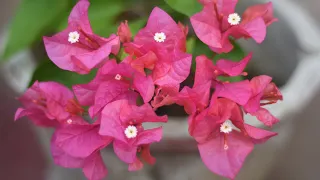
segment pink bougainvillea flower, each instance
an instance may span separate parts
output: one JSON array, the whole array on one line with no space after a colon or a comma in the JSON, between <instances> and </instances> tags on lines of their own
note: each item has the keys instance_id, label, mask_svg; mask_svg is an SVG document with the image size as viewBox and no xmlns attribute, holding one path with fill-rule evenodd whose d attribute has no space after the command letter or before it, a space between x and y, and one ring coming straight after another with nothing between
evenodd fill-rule
<instances>
[{"instance_id":1,"label":"pink bougainvillea flower","mask_svg":"<svg viewBox=\"0 0 320 180\"><path fill-rule=\"evenodd\" d=\"M16 120L26 115L31 120L37 125L42 126L54 127L60 124L76 124L81 122L82 120L81 116L84 111L74 98L73 93L66 87L58 83L54 82L42 82L40 83L36 81L25 93L25 94L17 99L22 103L24 108L20 108L16 111L15 120Z\"/></svg>"},{"instance_id":2,"label":"pink bougainvillea flower","mask_svg":"<svg viewBox=\"0 0 320 180\"><path fill-rule=\"evenodd\" d=\"M150 15L146 26L138 32L134 39L134 43L141 45L147 45L151 48L163 47L170 51L177 48L185 52L186 36L186 28L181 29L179 25L163 10L157 7L155 7L152 11Z\"/></svg>"},{"instance_id":3,"label":"pink bougainvillea flower","mask_svg":"<svg viewBox=\"0 0 320 180\"><path fill-rule=\"evenodd\" d=\"M254 116L255 116L262 122L267 126L271 126L279 122L279 120L271 114L268 110L261 107L261 106L275 103L279 100L282 100L283 98L281 93L275 84L271 82L272 78L268 76L264 75L259 76L255 77L250 81L252 91L252 95L250 99L244 106L244 108L245 112L249 113Z\"/></svg>"},{"instance_id":4,"label":"pink bougainvillea flower","mask_svg":"<svg viewBox=\"0 0 320 180\"><path fill-rule=\"evenodd\" d=\"M161 86L170 85L174 85L179 84L187 78L190 72L192 57L190 54L185 53L180 50L176 49L169 51L160 47L158 49L154 49L150 50L150 47L145 45L141 46L133 43L128 43L130 44L126 44L126 50L129 54L134 55L138 57L138 62L139 66L131 63L132 66L137 69L137 68L141 70L145 68L151 70L152 70L151 75L153 79L155 84Z\"/></svg>"},{"instance_id":5,"label":"pink bougainvillea flower","mask_svg":"<svg viewBox=\"0 0 320 180\"><path fill-rule=\"evenodd\" d=\"M132 35L130 29L128 25L128 21L124 21L126 22L121 22L120 26L118 28L117 34L120 38L120 41L123 43L130 42L131 40Z\"/></svg>"},{"instance_id":6,"label":"pink bougainvillea flower","mask_svg":"<svg viewBox=\"0 0 320 180\"><path fill-rule=\"evenodd\" d=\"M237 3L237 0L219 0L215 1L211 0L201 0L200 2L204 5L203 10L191 17L191 22L195 32L201 41L202 41L210 47L210 49L218 53L225 53L230 52L233 48L233 46L229 39L230 35L236 39L243 38L250 38L254 39L257 43L261 43L264 39L266 35L266 27L277 20L273 16L272 2L266 4L258 5L250 7L246 10L243 16L243 20L235 11L235 7Z\"/></svg>"},{"instance_id":7,"label":"pink bougainvillea flower","mask_svg":"<svg viewBox=\"0 0 320 180\"><path fill-rule=\"evenodd\" d=\"M253 127L244 123L243 114L239 106L235 103L227 99L220 98L214 100L216 103L211 103L210 107L196 116L194 116L189 128L190 133L198 143L198 148L203 162L211 171L219 175L232 179L237 175L246 158L254 148L254 144L261 143L278 134Z\"/></svg>"},{"instance_id":8,"label":"pink bougainvillea flower","mask_svg":"<svg viewBox=\"0 0 320 180\"><path fill-rule=\"evenodd\" d=\"M273 16L273 7L272 2L267 2L269 3L255 5L248 8L246 10L243 14L243 20L244 22L248 22L251 20L256 18L257 17L262 17L264 21L267 26L271 25L272 23L278 21L278 19Z\"/></svg>"},{"instance_id":9,"label":"pink bougainvillea flower","mask_svg":"<svg viewBox=\"0 0 320 180\"><path fill-rule=\"evenodd\" d=\"M128 93L131 94L132 91L137 91L141 96L145 102L149 102L154 94L154 84L152 79L150 76L146 76L136 71L127 63L123 63L117 64L115 60L110 60L103 65L99 70L96 76L92 81L87 84L81 85L77 85L73 87L74 92L79 101L81 105L91 106L89 110L90 115L94 116L107 104L119 98L127 97Z\"/></svg>"},{"instance_id":10,"label":"pink bougainvillea flower","mask_svg":"<svg viewBox=\"0 0 320 180\"><path fill-rule=\"evenodd\" d=\"M84 122L82 125L72 125L57 129L54 134L51 141L51 150L53 157L55 163L63 167L70 168L82 168L85 175L89 180L100 180L104 178L107 174L107 170L103 161L99 151L111 143L113 139L111 137L103 136L99 135L99 124L88 124Z\"/></svg>"},{"instance_id":11,"label":"pink bougainvillea flower","mask_svg":"<svg viewBox=\"0 0 320 180\"><path fill-rule=\"evenodd\" d=\"M217 79L218 76L233 76L246 75L243 70L251 58L251 54L250 54L239 62L234 62L227 60L222 59L217 61L216 65L213 64L212 61L205 56L198 56L196 59L197 66L196 71L194 86L204 86L209 82L215 90L214 95L217 97L224 97L232 100L241 105L245 105L251 96L251 89L250 84L248 80L237 82L232 83L226 82L222 82ZM207 92L203 94L209 94Z\"/></svg>"},{"instance_id":12,"label":"pink bougainvillea flower","mask_svg":"<svg viewBox=\"0 0 320 180\"><path fill-rule=\"evenodd\" d=\"M101 63L107 59L110 53L117 54L120 44L119 37L112 35L108 38L100 37L94 34L91 28L90 23L88 17L88 8L90 4L88 0L80 0L73 9L69 17L68 22L68 27L61 32L51 37L45 37L43 38L46 50L49 57L59 68L66 70L73 71L78 73L83 74L89 73L91 69L97 67Z\"/></svg>"},{"instance_id":13,"label":"pink bougainvillea flower","mask_svg":"<svg viewBox=\"0 0 320 180\"><path fill-rule=\"evenodd\" d=\"M141 106L131 105L125 100L119 100L110 103L106 105L101 114L101 125L99 133L104 136L109 136L115 139L113 144L114 150L118 157L123 161L129 164L129 169L133 170L138 169L141 165L137 160L136 155L140 148L155 142L159 142L162 137L162 127L145 130L142 124L146 122L167 122L167 116L157 116L149 104L145 104Z\"/></svg>"}]
</instances>

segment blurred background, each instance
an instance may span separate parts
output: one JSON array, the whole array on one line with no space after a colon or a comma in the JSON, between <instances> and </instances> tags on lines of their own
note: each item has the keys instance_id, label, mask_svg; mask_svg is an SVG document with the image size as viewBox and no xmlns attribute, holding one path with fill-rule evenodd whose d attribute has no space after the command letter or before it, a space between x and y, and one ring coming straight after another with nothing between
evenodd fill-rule
<instances>
[{"instance_id":1,"label":"blurred background","mask_svg":"<svg viewBox=\"0 0 320 180\"><path fill-rule=\"evenodd\" d=\"M273 0L275 15L280 20L268 28L268 34L266 39L260 46L251 41L240 40L233 52L222 56L237 61L250 51L254 52L254 56L247 70L250 76L265 74L272 76L274 80L281 88L284 95L284 102L268 108L282 121L274 129L279 135L263 145L259 145L249 157L236 180L320 180L320 174L318 162L320 162L320 130L320 112L320 4L320 0ZM0 13L0 79L0 111L1 115L0 126L0 179L13 180L84 180L81 170L64 169L54 165L49 152L49 143L51 131L35 127L25 119L13 122L14 113L19 106L19 102L15 100L34 80L54 80L68 85L87 82L93 75L81 76L59 70L47 58L40 38L45 35L51 35L65 28L67 21L67 17L76 0L1 0ZM109 170L108 180L218 180L223 179L212 174L202 163L194 143L188 136L187 131L186 117L174 114L170 119L170 123L165 126L165 138L162 143L153 147L152 153L157 159L156 165L151 167L145 166L143 171L131 173L127 173L127 166L116 158L111 149L107 149L104 153L104 158ZM89 10L89 15L94 31L100 35L107 37L110 33L115 33L119 22L127 19L134 34L144 26L148 16L154 6L158 6L166 10L177 21L189 24L188 16L200 10L199 6L192 4L190 0L91 0L92 5ZM195 38L191 27L188 42L188 51L196 55L204 54L212 57L212 52ZM240 0L236 11L241 13L249 6L253 4L267 2L262 0ZM260 125L251 117L246 117L248 122L255 125ZM170 111L169 107L164 111Z\"/></svg>"}]
</instances>

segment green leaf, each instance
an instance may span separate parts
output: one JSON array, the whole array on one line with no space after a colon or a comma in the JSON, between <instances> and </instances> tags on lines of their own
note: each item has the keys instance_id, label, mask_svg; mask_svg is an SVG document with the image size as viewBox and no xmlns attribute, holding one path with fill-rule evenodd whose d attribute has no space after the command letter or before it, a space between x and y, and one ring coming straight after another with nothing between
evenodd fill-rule
<instances>
[{"instance_id":1,"label":"green leaf","mask_svg":"<svg viewBox=\"0 0 320 180\"><path fill-rule=\"evenodd\" d=\"M128 24L130 28L132 35L135 36L140 29L146 24L147 20L146 18L142 18L142 19L135 20L131 22L129 20Z\"/></svg>"},{"instance_id":2,"label":"green leaf","mask_svg":"<svg viewBox=\"0 0 320 180\"><path fill-rule=\"evenodd\" d=\"M243 76L228 77L219 76L218 79L221 81L225 81L223 82L227 81L232 82L237 82L241 81L245 79Z\"/></svg>"},{"instance_id":3,"label":"green leaf","mask_svg":"<svg viewBox=\"0 0 320 180\"><path fill-rule=\"evenodd\" d=\"M89 74L85 75L81 75L70 71L66 71L59 68L48 59L45 59L37 68L34 73L31 81L28 85L32 85L34 81L38 80L39 81L55 81L63 84L69 87L73 87L71 86L77 84L82 84L87 83L93 79L96 73L97 72L93 71Z\"/></svg>"},{"instance_id":4,"label":"green leaf","mask_svg":"<svg viewBox=\"0 0 320 180\"><path fill-rule=\"evenodd\" d=\"M195 70L196 65L195 60L197 56L204 55L208 57L210 59L212 59L214 55L214 53L210 50L208 46L198 39L196 39L195 42L195 44L193 48L193 51L190 50L187 52L192 53L193 57L192 65L192 69ZM187 47L188 49L188 46Z\"/></svg>"},{"instance_id":5,"label":"green leaf","mask_svg":"<svg viewBox=\"0 0 320 180\"><path fill-rule=\"evenodd\" d=\"M34 43L35 41L40 40L42 35L47 31L49 27L52 27L52 23L64 12L68 10L69 1L65 0L22 0L10 27L9 30L9 37L3 55L3 59L7 59L13 55L21 50L25 49Z\"/></svg>"},{"instance_id":6,"label":"green leaf","mask_svg":"<svg viewBox=\"0 0 320 180\"><path fill-rule=\"evenodd\" d=\"M124 10L124 5L121 1L111 0L97 0L91 2L91 6L89 8L89 17L90 21L93 31L99 35L104 36L108 36L113 33L116 33L118 25L116 21L116 17Z\"/></svg>"},{"instance_id":7,"label":"green leaf","mask_svg":"<svg viewBox=\"0 0 320 180\"><path fill-rule=\"evenodd\" d=\"M196 38L195 37L191 37L189 38L188 39L186 45L187 53L188 53L192 54L196 43Z\"/></svg>"},{"instance_id":8,"label":"green leaf","mask_svg":"<svg viewBox=\"0 0 320 180\"><path fill-rule=\"evenodd\" d=\"M234 61L238 61L242 60L245 56L245 53L238 43L237 43L233 41L231 41L234 47L232 51L228 53L217 54L214 58L215 61L219 59L225 59Z\"/></svg>"},{"instance_id":9,"label":"green leaf","mask_svg":"<svg viewBox=\"0 0 320 180\"><path fill-rule=\"evenodd\" d=\"M188 16L191 16L198 12L200 12L202 8L201 4L196 0L165 0L165 2L169 5L175 10L179 12Z\"/></svg>"}]
</instances>

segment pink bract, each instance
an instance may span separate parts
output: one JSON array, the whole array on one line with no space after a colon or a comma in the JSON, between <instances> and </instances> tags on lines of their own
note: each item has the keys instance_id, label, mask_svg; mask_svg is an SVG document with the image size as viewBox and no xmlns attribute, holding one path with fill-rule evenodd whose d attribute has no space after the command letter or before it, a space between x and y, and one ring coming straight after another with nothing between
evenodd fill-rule
<instances>
[{"instance_id":1,"label":"pink bract","mask_svg":"<svg viewBox=\"0 0 320 180\"><path fill-rule=\"evenodd\" d=\"M69 168L82 168L85 175L89 180L100 180L104 178L107 174L107 170L103 161L100 154L100 150L105 147L111 143L113 139L110 137L98 135L99 128L99 124L90 125L90 124L83 122L83 125L72 125L66 126L62 128L58 128L55 132L52 138L51 145L51 151L53 155L54 161L57 165Z\"/></svg>"},{"instance_id":2,"label":"pink bract","mask_svg":"<svg viewBox=\"0 0 320 180\"><path fill-rule=\"evenodd\" d=\"M195 117L191 122L189 132L197 141L200 154L203 161L210 170L222 176L232 179L237 175L247 156L253 150L254 144L264 142L277 134L275 133L260 129L244 124L243 113L237 104L227 99L220 98L214 100L216 103L211 103L210 107ZM227 134L220 131L220 125L229 119L240 131L233 129L233 131Z\"/></svg>"},{"instance_id":3,"label":"pink bract","mask_svg":"<svg viewBox=\"0 0 320 180\"><path fill-rule=\"evenodd\" d=\"M18 99L22 104L24 108L19 108L16 113L15 120L25 116L29 117L36 125L48 127L55 127L59 125L68 124L67 120L72 120L72 123L81 123L82 119L80 116L83 112L83 108L79 106L77 102L74 98L73 93L66 87L61 84L54 82L42 82L40 83L36 81L25 93L25 94L18 98Z\"/></svg>"},{"instance_id":4,"label":"pink bract","mask_svg":"<svg viewBox=\"0 0 320 180\"><path fill-rule=\"evenodd\" d=\"M120 44L119 37L112 35L108 38L104 38L94 34L91 28L90 23L88 17L88 8L90 4L88 0L80 0L73 9L69 17L68 22L68 27L61 32L51 37L45 37L43 38L46 50L49 57L58 67L62 69L76 72L82 74L86 74L90 72L90 70L96 67L101 63L106 60L107 60L110 53L116 54L119 50ZM69 33L73 32L79 33L79 36L77 42L72 43L68 41Z\"/></svg>"},{"instance_id":5,"label":"pink bract","mask_svg":"<svg viewBox=\"0 0 320 180\"><path fill-rule=\"evenodd\" d=\"M139 72L135 71L130 65L124 62L119 64L117 64L115 60L110 60L103 65L99 70L96 76L92 81L87 84L79 85L74 86L73 89L77 98L79 99L80 104L90 106L89 112L92 117L97 115L105 105L117 99L125 97L125 98L132 95L135 96L133 90L136 90L141 96L145 102L149 102L154 94L154 85L151 76L145 76Z\"/></svg>"},{"instance_id":6,"label":"pink bract","mask_svg":"<svg viewBox=\"0 0 320 180\"><path fill-rule=\"evenodd\" d=\"M145 104L141 106L131 105L125 100L119 100L108 104L103 110L102 113L101 125L99 133L104 136L109 136L114 138L114 150L118 157L123 161L129 164L136 165L136 155L138 150L141 146L148 145L155 142L159 142L162 137L162 127L147 130L143 128L143 123L148 122L167 122L167 116L157 116L149 104ZM131 138L126 136L125 131L129 126L133 126L136 128L137 132L136 136ZM129 166L130 167L134 169L133 167Z\"/></svg>"},{"instance_id":7,"label":"pink bract","mask_svg":"<svg viewBox=\"0 0 320 180\"><path fill-rule=\"evenodd\" d=\"M266 27L277 20L273 16L273 10L271 2L266 4L258 5L250 7L246 10L243 16L242 21L239 25L235 25L233 26L228 23L228 16L234 12L237 1L235 0L220 0L216 1L210 0L200 0L204 7L202 11L196 14L191 17L191 22L195 32L201 41L208 45L212 51L219 53L225 53L230 52L233 48L233 46L229 40L230 35L236 39L243 38L250 38L254 39L257 43L261 43L264 39L266 35Z\"/></svg>"}]
</instances>

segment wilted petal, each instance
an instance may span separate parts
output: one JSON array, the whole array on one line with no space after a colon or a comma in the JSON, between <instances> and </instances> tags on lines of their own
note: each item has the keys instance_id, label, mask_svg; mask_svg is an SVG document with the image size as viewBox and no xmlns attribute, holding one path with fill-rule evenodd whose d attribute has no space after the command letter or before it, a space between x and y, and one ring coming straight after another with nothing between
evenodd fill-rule
<instances>
[{"instance_id":1,"label":"wilted petal","mask_svg":"<svg viewBox=\"0 0 320 180\"><path fill-rule=\"evenodd\" d=\"M276 124L280 121L270 113L267 109L261 108L259 110L255 112L251 112L250 114L257 117L257 119L263 123L265 125L271 127L275 124Z\"/></svg>"},{"instance_id":2,"label":"wilted petal","mask_svg":"<svg viewBox=\"0 0 320 180\"><path fill-rule=\"evenodd\" d=\"M132 41L131 40L132 35L130 29L128 25L128 21L124 21L123 23L122 21L118 28L117 34L120 38L120 41L123 43L128 42Z\"/></svg>"}]
</instances>

